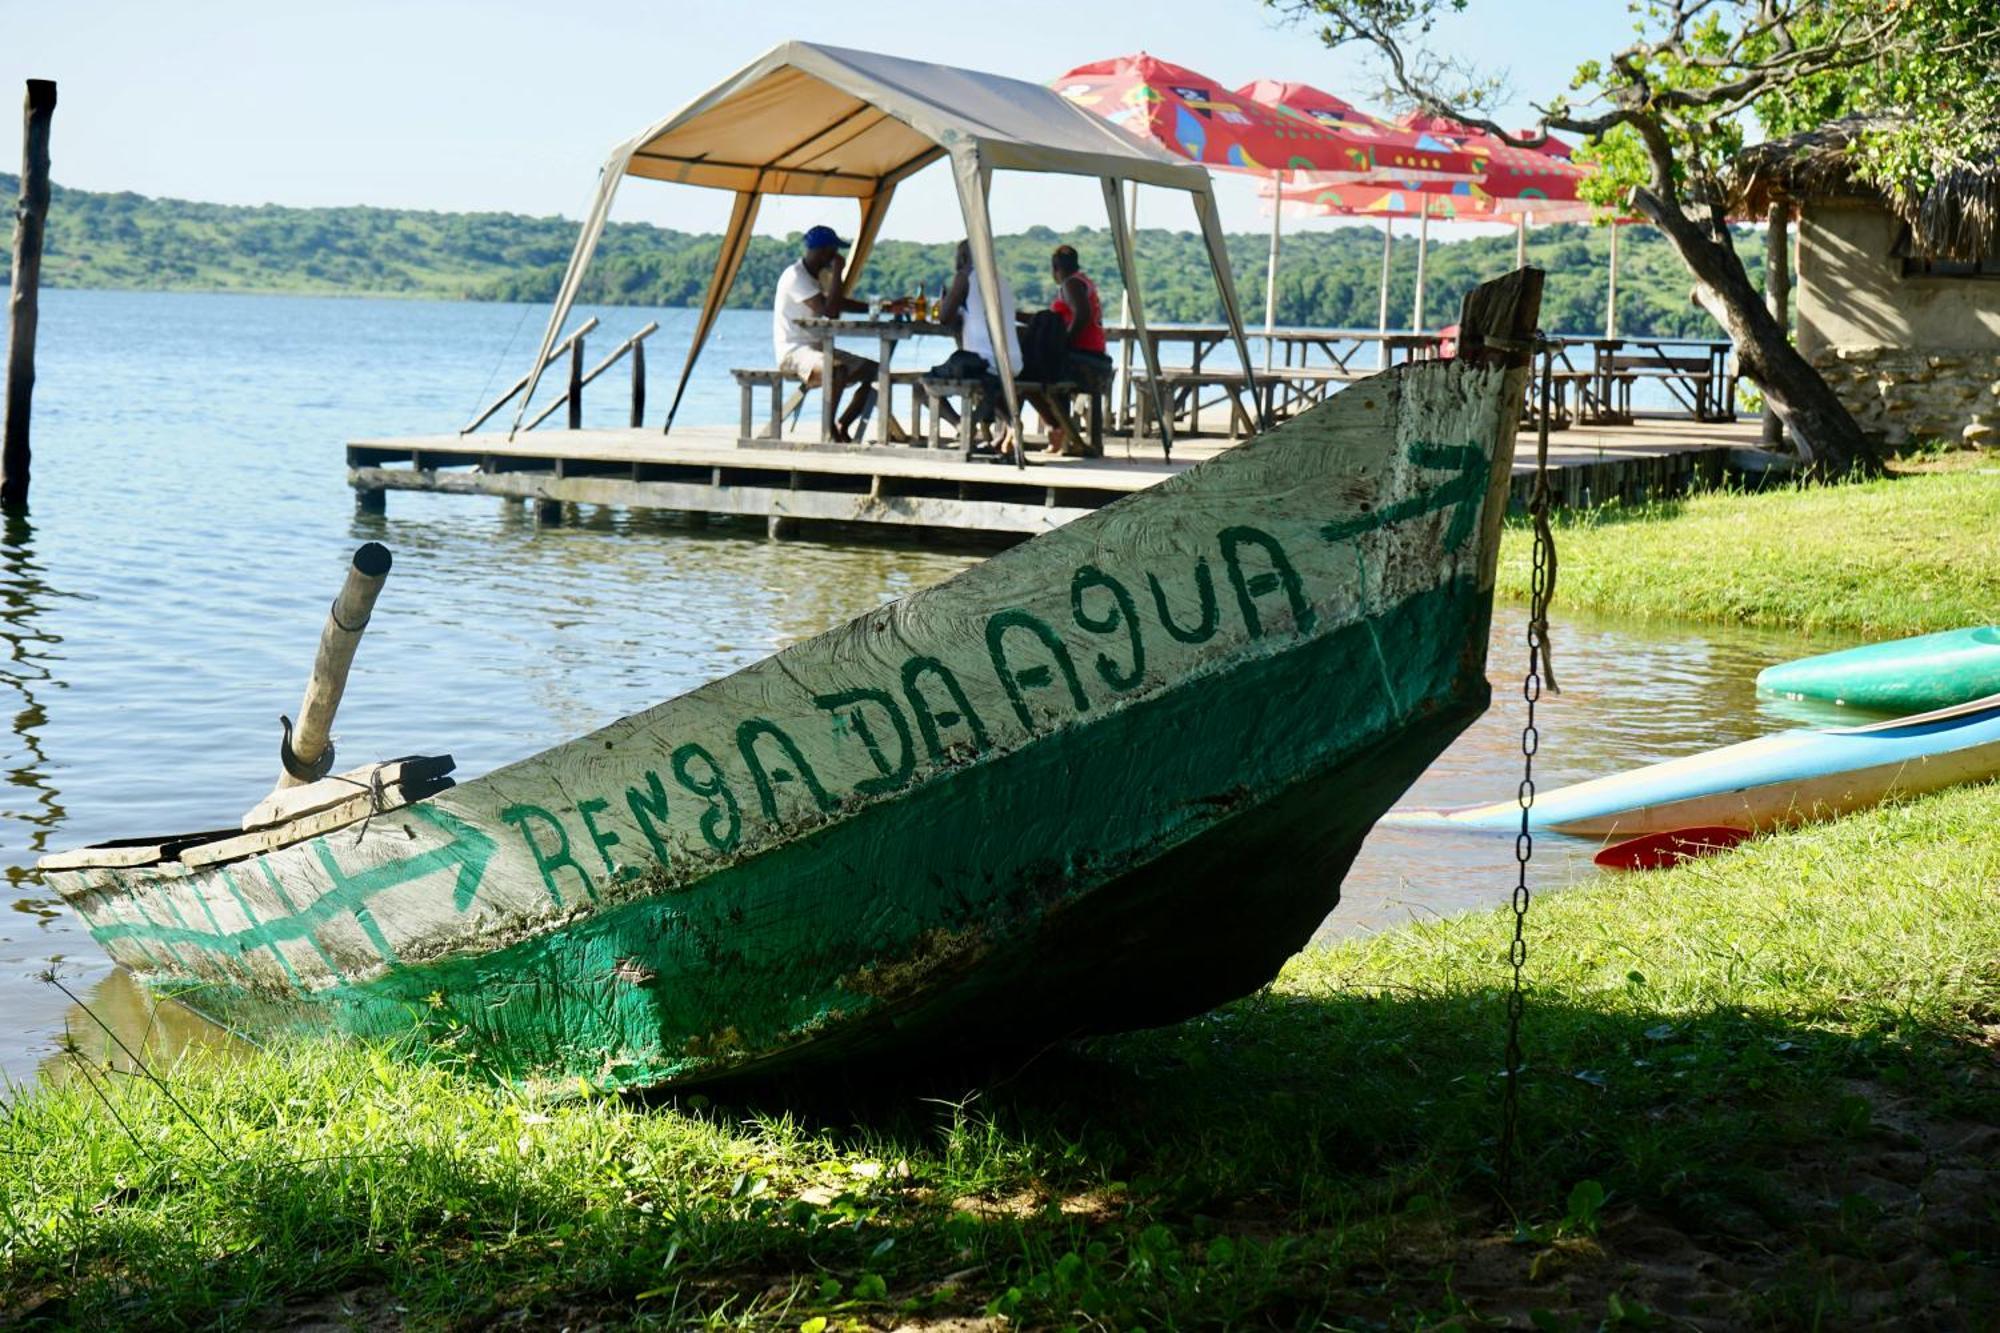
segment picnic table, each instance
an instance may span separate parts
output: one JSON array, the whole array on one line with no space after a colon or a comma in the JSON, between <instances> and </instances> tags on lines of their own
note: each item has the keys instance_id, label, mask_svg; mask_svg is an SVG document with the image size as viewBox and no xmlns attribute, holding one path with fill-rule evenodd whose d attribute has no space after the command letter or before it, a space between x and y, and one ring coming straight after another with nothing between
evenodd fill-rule
<instances>
[{"instance_id":1,"label":"picnic table","mask_svg":"<svg viewBox=\"0 0 2000 1333\"><path fill-rule=\"evenodd\" d=\"M1633 387L1641 378L1658 382L1698 421L1734 421L1735 376L1730 364L1730 341L1690 338L1563 337L1554 339L1556 366L1552 373L1552 399L1580 424L1630 424L1635 417L1631 401ZM1591 365L1579 367L1570 354L1584 348L1592 349ZM1576 401L1572 411L1564 399L1564 389L1574 388Z\"/></svg>"},{"instance_id":2,"label":"picnic table","mask_svg":"<svg viewBox=\"0 0 2000 1333\"><path fill-rule=\"evenodd\" d=\"M875 360L878 364L876 417L873 426L874 442L879 445L891 444L893 427L891 405L893 359L898 345L906 339L922 336L953 337L956 333L951 327L931 321L846 316L840 317L805 317L798 320L798 325L816 335L824 368L831 369L836 342L840 339L872 339L876 344ZM821 440L833 441L838 404L830 388L830 379L822 371Z\"/></svg>"},{"instance_id":3,"label":"picnic table","mask_svg":"<svg viewBox=\"0 0 2000 1333\"><path fill-rule=\"evenodd\" d=\"M1436 356L1440 334L1294 328L1246 332L1247 341L1266 340L1265 365L1252 367L1264 415L1270 418L1299 404L1315 402L1340 385L1373 372L1376 367L1357 367L1352 363L1366 347L1376 347L1381 366ZM1228 406L1233 429L1255 419L1241 398L1249 378L1240 368L1220 369L1202 364L1210 354L1232 341L1226 325L1148 325L1145 336L1161 369L1162 385L1176 418L1186 411L1188 434L1199 434L1202 388L1221 389ZM1146 359L1132 354L1137 345L1130 328L1108 325L1107 338L1124 344L1124 383L1117 416L1123 428L1143 438L1149 421L1137 398L1137 384L1145 378ZM1185 344L1185 360L1169 363L1166 349Z\"/></svg>"}]
</instances>

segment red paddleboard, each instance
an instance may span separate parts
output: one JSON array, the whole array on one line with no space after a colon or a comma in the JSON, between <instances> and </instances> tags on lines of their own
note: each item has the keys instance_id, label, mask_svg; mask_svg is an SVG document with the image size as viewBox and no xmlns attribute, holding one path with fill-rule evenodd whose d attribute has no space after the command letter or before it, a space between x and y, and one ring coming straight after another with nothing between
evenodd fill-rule
<instances>
[{"instance_id":1,"label":"red paddleboard","mask_svg":"<svg viewBox=\"0 0 2000 1333\"><path fill-rule=\"evenodd\" d=\"M1699 826L1654 833L1607 846L1594 856L1594 863L1601 867L1628 870L1671 868L1683 861L1729 849L1752 836L1748 830L1718 826Z\"/></svg>"}]
</instances>

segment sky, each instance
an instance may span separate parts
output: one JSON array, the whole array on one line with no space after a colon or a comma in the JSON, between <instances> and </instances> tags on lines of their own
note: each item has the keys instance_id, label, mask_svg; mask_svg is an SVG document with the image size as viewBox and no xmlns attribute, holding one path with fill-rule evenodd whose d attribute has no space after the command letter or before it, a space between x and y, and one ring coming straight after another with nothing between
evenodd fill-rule
<instances>
[{"instance_id":1,"label":"sky","mask_svg":"<svg viewBox=\"0 0 2000 1333\"><path fill-rule=\"evenodd\" d=\"M25 77L55 78L60 98L53 131L53 179L67 186L236 204L348 205L580 215L610 147L682 105L777 43L796 38L900 54L1046 82L1076 65L1142 49L1235 87L1260 76L1302 80L1375 107L1382 78L1361 50L1328 51L1313 34L1255 0L1014 0L1001 4L772 0L533 0L363 0L337 5L290 0L0 0L0 92L10 104ZM1440 24L1435 47L1509 77L1514 93L1500 119L1527 122L1530 99L1563 88L1578 61L1607 54L1631 34L1626 0L1471 0L1468 14ZM1096 183L1001 174L991 199L997 230L1104 224ZM720 230L728 200L718 192L631 180L612 216L699 232ZM901 188L883 235L931 242L962 233L949 178L939 165ZM844 201L768 200L757 231L779 236L825 220L847 233L855 206ZM1217 174L1217 193L1228 230L1257 232L1270 226L1249 179ZM1192 209L1172 193L1148 191L1140 200L1141 226L1193 227Z\"/></svg>"}]
</instances>

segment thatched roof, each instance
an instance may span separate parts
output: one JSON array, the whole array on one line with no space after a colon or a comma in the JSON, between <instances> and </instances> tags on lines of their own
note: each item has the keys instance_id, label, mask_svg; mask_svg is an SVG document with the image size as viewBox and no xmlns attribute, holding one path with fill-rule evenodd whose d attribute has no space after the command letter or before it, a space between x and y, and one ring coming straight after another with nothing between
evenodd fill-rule
<instances>
[{"instance_id":1,"label":"thatched roof","mask_svg":"<svg viewBox=\"0 0 2000 1333\"><path fill-rule=\"evenodd\" d=\"M2000 253L2000 161L1946 170L1925 187L1886 190L1856 178L1854 157L1848 150L1856 138L1882 122L1848 118L1811 131L1754 145L1736 156L1729 184L1731 212L1737 215L1764 215L1774 201L1789 200L1799 203L1839 200L1875 203L1892 211L1910 225L1913 248L1924 255L1965 262Z\"/></svg>"}]
</instances>

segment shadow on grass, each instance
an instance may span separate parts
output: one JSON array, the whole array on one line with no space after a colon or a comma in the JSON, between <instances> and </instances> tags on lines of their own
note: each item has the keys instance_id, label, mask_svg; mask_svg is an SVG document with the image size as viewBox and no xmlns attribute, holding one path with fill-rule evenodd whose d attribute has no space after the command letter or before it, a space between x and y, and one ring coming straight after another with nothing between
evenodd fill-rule
<instances>
[{"instance_id":1,"label":"shadow on grass","mask_svg":"<svg viewBox=\"0 0 2000 1333\"><path fill-rule=\"evenodd\" d=\"M332 1297L455 1325L509 1313L532 1321L721 1319L793 1327L814 1316L870 1322L999 1312L1040 1327L1087 1317L1120 1325L1435 1327L1480 1316L1553 1327L1635 1326L1655 1315L1707 1327L1899 1324L1971 1327L2000 1308L1996 1081L1991 1051L1962 1034L1914 1027L1841 1034L1732 1010L1677 1017L1651 1008L1641 978L1618 1005L1599 1009L1531 1000L1521 1105L1522 1167L1511 1212L1495 1194L1502 994L1483 988L1444 994L1267 993L1179 1026L983 1062L861 1067L598 1108L587 1160L549 1169L497 1169L476 1145L404 1145L388 1122L378 1162L278 1160L255 1152L197 1175L167 1164L79 1206L62 1242L18 1247L4 1262L1 1311L39 1292L55 1322L249 1320L316 1311Z\"/></svg>"}]
</instances>

